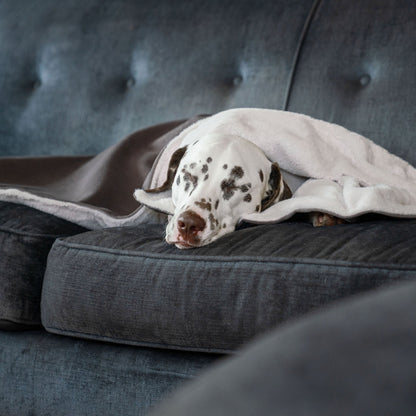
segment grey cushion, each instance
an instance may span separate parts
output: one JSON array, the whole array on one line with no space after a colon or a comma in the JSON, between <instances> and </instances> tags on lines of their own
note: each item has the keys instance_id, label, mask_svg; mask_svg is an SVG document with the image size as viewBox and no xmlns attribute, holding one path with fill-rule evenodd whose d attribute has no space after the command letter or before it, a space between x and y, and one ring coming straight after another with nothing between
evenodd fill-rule
<instances>
[{"instance_id":1,"label":"grey cushion","mask_svg":"<svg viewBox=\"0 0 416 416\"><path fill-rule=\"evenodd\" d=\"M149 345L191 350L228 352L233 350L253 337L283 322L340 298L396 281L416 279L416 221L380 219L353 224L315 229L309 223L295 222L243 228L206 247L190 250L179 250L163 242L163 226L141 226L131 228L96 231L56 241L49 255L42 296L42 322L50 332L137 345Z\"/></svg>"},{"instance_id":2,"label":"grey cushion","mask_svg":"<svg viewBox=\"0 0 416 416\"><path fill-rule=\"evenodd\" d=\"M49 334L44 331L29 331L14 333L0 331L0 415L5 416L47 416L51 415L74 416L132 416L145 415L150 408L169 392L185 381L190 379L219 357L217 355L147 349L78 340Z\"/></svg>"},{"instance_id":3,"label":"grey cushion","mask_svg":"<svg viewBox=\"0 0 416 416\"><path fill-rule=\"evenodd\" d=\"M0 262L0 329L20 329L40 325L40 297L47 256L56 237L69 236L86 230L81 227L25 206L0 201L0 245L1 249Z\"/></svg>"},{"instance_id":4,"label":"grey cushion","mask_svg":"<svg viewBox=\"0 0 416 416\"><path fill-rule=\"evenodd\" d=\"M227 416L231 415L248 416L256 415L267 416L284 415L303 416L363 415L370 416L390 415L411 416L416 415L416 398L415 394L416 378L416 282L378 291L341 304L322 313L312 315L293 324L276 330L260 341L249 347L237 357L211 370L161 406L152 416Z\"/></svg>"}]
</instances>

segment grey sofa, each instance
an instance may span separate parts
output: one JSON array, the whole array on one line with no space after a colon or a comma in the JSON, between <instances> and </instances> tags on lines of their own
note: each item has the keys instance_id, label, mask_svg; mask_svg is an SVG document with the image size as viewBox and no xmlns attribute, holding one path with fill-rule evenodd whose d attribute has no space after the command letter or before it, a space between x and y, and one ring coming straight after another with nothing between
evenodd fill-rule
<instances>
[{"instance_id":1,"label":"grey sofa","mask_svg":"<svg viewBox=\"0 0 416 416\"><path fill-rule=\"evenodd\" d=\"M384 414L396 414L394 403L402 405L397 414L415 414L414 375L415 320L404 319L406 309L413 317L416 270L416 221L369 216L347 226L315 228L297 216L281 224L242 227L207 247L182 251L163 243L163 226L156 224L92 231L23 205L0 202L0 415L144 415L186 381L189 386L155 412L161 414L275 414L276 409L285 414ZM299 112L342 125L371 139L415 166L416 84L416 3L411 0L305 0L209 1L131 0L7 1L0 1L0 155L6 157L49 155L95 155L136 130L143 145L143 165L147 170L155 156L152 138L168 133L185 119L234 107L265 107ZM345 360L336 367L320 353L323 339L330 357L344 356ZM374 352L385 355L383 370L374 370L382 359L367 362ZM255 343L238 358L230 358L248 343ZM199 380L192 380L211 366L216 367ZM359 391L364 376L368 390ZM391 408L376 400L381 394ZM321 393L330 387L334 390L328 397ZM336 383L344 375L349 384ZM400 389L388 389L400 380ZM266 340L256 339L273 330ZM351 354L346 345L363 355Z\"/></svg>"}]
</instances>

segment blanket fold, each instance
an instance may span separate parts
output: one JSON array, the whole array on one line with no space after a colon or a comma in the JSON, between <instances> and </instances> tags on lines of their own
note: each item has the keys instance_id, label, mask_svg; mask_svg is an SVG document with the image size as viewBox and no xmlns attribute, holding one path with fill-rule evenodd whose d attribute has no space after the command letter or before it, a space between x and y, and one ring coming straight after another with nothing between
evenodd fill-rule
<instances>
[{"instance_id":1,"label":"blanket fold","mask_svg":"<svg viewBox=\"0 0 416 416\"><path fill-rule=\"evenodd\" d=\"M409 164L364 137L349 131L337 125L314 119L304 115L276 110L256 109L232 109L205 118L198 117L185 121L166 123L136 132L95 156L59 157L0 158L0 200L25 204L68 220L91 229L164 221L164 217L138 203L132 196L136 188L158 187L163 183L170 158L174 151L204 135L213 133L236 134L253 142L263 150L270 160L278 162L294 192L292 199L276 203L263 212L248 214L240 220L257 223L279 222L298 212L322 211L344 218L351 218L372 212L399 217L416 217L416 170ZM158 196L150 196L143 193L139 203L158 209Z\"/></svg>"}]
</instances>

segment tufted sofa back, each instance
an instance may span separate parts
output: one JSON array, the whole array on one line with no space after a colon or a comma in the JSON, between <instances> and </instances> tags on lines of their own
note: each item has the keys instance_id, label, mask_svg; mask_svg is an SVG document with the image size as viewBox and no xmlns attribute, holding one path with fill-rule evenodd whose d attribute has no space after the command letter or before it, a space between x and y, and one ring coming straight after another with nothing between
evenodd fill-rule
<instances>
[{"instance_id":1,"label":"tufted sofa back","mask_svg":"<svg viewBox=\"0 0 416 416\"><path fill-rule=\"evenodd\" d=\"M416 152L411 150L416 140L416 2L412 0L296 0L69 0L64 2L20 0L0 2L0 155L90 154L98 152L135 130L157 123L237 107L265 107L300 112L341 124L374 140L416 165Z\"/></svg>"}]
</instances>

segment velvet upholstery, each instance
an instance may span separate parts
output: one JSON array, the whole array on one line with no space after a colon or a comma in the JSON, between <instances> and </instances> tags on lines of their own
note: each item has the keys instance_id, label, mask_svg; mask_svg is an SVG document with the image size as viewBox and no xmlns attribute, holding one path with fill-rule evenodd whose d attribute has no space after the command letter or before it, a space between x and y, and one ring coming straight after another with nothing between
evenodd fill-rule
<instances>
[{"instance_id":1,"label":"velvet upholstery","mask_svg":"<svg viewBox=\"0 0 416 416\"><path fill-rule=\"evenodd\" d=\"M408 92L416 90L415 68L416 64L415 44L416 34L416 8L414 2L406 0L384 0L352 2L349 0L321 1L303 43L291 89L287 109L309 115L342 125L371 139L416 166L416 152L409 151L415 143L414 127L416 123L416 95Z\"/></svg>"},{"instance_id":2,"label":"velvet upholstery","mask_svg":"<svg viewBox=\"0 0 416 416\"><path fill-rule=\"evenodd\" d=\"M107 416L121 415L126 416L144 415L154 404L180 384L194 376L219 357L213 355L146 349L98 343L51 335L43 331L10 332L0 332L0 414L10 416L49 415L86 416L94 415Z\"/></svg>"},{"instance_id":3,"label":"velvet upholstery","mask_svg":"<svg viewBox=\"0 0 416 416\"><path fill-rule=\"evenodd\" d=\"M337 299L401 280L416 280L416 220L379 219L327 228L315 228L305 221L243 228L201 249L179 250L163 241L164 227L156 225L109 229L85 233L56 241L49 255L42 296L42 322L47 330L55 333L120 343L212 352L231 352L255 336L292 318L297 317Z\"/></svg>"},{"instance_id":4,"label":"velvet upholstery","mask_svg":"<svg viewBox=\"0 0 416 416\"><path fill-rule=\"evenodd\" d=\"M277 324L271 337L195 384L159 411L165 414L269 414L360 414L414 414L414 286L330 309L335 300L415 278L415 221L377 219L352 225L315 230L305 223L245 228L206 248L181 252L162 242L162 226L89 232L30 209L2 203L0 209L0 414L21 416L133 414L142 416L169 391L219 357L211 351L229 351ZM298 0L228 0L72 0L64 1L0 1L0 156L51 155L94 155L141 128L236 107L265 107L300 112L340 124L366 136L414 164L415 124L416 2L412 0ZM49 330L71 336L48 334L45 330L8 332L4 329L27 329L39 324L39 305L48 251L49 259L43 292L42 319ZM156 150L144 138L143 146L149 145L149 158L140 159L139 172L146 171ZM320 307L320 315L308 316ZM211 353L183 350L202 349Z\"/></svg>"},{"instance_id":5,"label":"velvet upholstery","mask_svg":"<svg viewBox=\"0 0 416 416\"><path fill-rule=\"evenodd\" d=\"M201 113L212 113L221 109L238 106L284 107L297 50L313 1L301 0L286 8L286 2L265 0L224 2L219 0L180 1L160 0L156 3L152 0L75 0L58 7L55 0L43 0L41 5L30 0L0 3L0 38L2 42L0 57L0 124L1 128L0 155L95 154L134 131L157 123L191 117Z\"/></svg>"},{"instance_id":6,"label":"velvet upholstery","mask_svg":"<svg viewBox=\"0 0 416 416\"><path fill-rule=\"evenodd\" d=\"M0 265L0 329L16 330L29 327L40 326L40 298L47 257L54 240L59 237L82 233L85 229L76 225L25 206L0 201L0 244L1 248Z\"/></svg>"},{"instance_id":7,"label":"velvet upholstery","mask_svg":"<svg viewBox=\"0 0 416 416\"><path fill-rule=\"evenodd\" d=\"M151 415L156 416L222 416L237 415L241 416L308 415L312 416L357 415L373 416L395 414L403 416L413 416L416 411L415 387L416 383L416 321L414 317L416 313L416 281L358 297L284 327L275 330L254 344L247 347L236 357L208 372L185 388Z\"/></svg>"}]
</instances>

